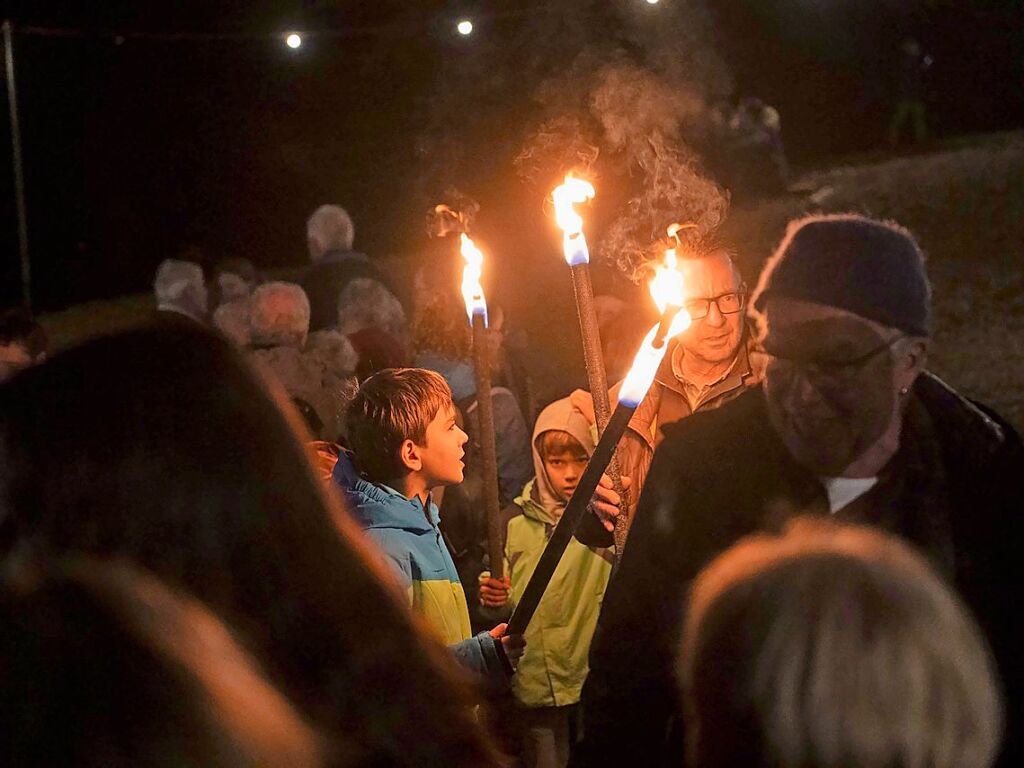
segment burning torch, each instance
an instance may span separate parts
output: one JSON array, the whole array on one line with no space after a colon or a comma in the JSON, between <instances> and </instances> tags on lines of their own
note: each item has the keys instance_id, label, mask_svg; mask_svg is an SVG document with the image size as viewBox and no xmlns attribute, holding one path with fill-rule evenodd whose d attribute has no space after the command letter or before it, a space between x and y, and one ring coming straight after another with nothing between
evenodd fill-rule
<instances>
[{"instance_id":1,"label":"burning torch","mask_svg":"<svg viewBox=\"0 0 1024 768\"><path fill-rule=\"evenodd\" d=\"M589 263L589 250L583 230L583 220L574 206L586 203L596 195L592 184L569 174L552 193L556 221L563 234L563 255L570 269L582 339L588 384L593 401L598 435L602 435L608 424L611 411L597 319ZM623 501L622 509L626 508L624 491L622 487L618 465L613 456L609 465L609 473L616 491ZM628 524L621 520L616 523L615 534L616 554L621 558Z\"/></svg>"},{"instance_id":2,"label":"burning torch","mask_svg":"<svg viewBox=\"0 0 1024 768\"><path fill-rule=\"evenodd\" d=\"M649 288L661 314L659 323L648 332L619 390L617 407L610 418L583 474L547 544L524 592L509 622L508 633L513 635L524 633L579 522L585 513L602 475L612 459L616 447L634 412L647 394L665 354L669 339L686 330L690 324L690 317L684 308L683 277L676 267L674 248L666 251L665 264L657 269Z\"/></svg>"},{"instance_id":3,"label":"burning torch","mask_svg":"<svg viewBox=\"0 0 1024 768\"><path fill-rule=\"evenodd\" d=\"M488 550L491 574L500 581L503 577L504 554L500 527L495 428L491 395L491 351L487 328L487 307L481 282L483 254L466 233L460 232L460 252L466 262L463 273L461 289L472 328L473 342L472 346L477 397L478 429L481 450L484 499L488 528Z\"/></svg>"}]
</instances>

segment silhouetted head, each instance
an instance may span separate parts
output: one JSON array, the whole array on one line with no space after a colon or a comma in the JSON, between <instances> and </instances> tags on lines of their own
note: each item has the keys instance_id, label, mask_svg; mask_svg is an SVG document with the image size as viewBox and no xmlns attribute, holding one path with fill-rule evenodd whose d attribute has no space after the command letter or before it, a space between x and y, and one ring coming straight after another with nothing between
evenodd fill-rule
<instances>
[{"instance_id":1,"label":"silhouetted head","mask_svg":"<svg viewBox=\"0 0 1024 768\"><path fill-rule=\"evenodd\" d=\"M222 616L265 667L270 678L321 727L346 734L393 764L418 765L455 759L463 764L486 762L489 748L472 720L471 708L442 647L425 638L390 585L391 579L333 496L325 496L302 445L308 438L291 406L268 393L230 342L199 327L165 324L89 341L13 378L0 393L0 543L8 549L120 557L143 566L172 586L194 594Z\"/></svg>"},{"instance_id":2,"label":"silhouetted head","mask_svg":"<svg viewBox=\"0 0 1024 768\"><path fill-rule=\"evenodd\" d=\"M897 450L906 403L916 378L925 367L929 345L931 295L922 253L912 234L897 225L854 215L813 216L792 222L783 241L765 267L752 302L762 321L762 344L772 358L765 373L765 395L772 424L795 459L821 476L873 477Z\"/></svg>"},{"instance_id":3,"label":"silhouetted head","mask_svg":"<svg viewBox=\"0 0 1024 768\"><path fill-rule=\"evenodd\" d=\"M256 765L281 768L315 768L324 764L325 744L263 676L220 621L196 600L176 594L149 575L129 565L80 559L40 567L34 564L8 565L0 595L0 661L5 680L0 689L0 718L5 728L0 754L4 764L33 768L74 765L80 768L174 768L191 764L221 768L250 768ZM331 764L351 764L339 759Z\"/></svg>"},{"instance_id":4,"label":"silhouetted head","mask_svg":"<svg viewBox=\"0 0 1024 768\"><path fill-rule=\"evenodd\" d=\"M860 768L989 768L998 752L1002 713L994 664L980 631L962 602L913 549L878 531L801 520L781 536L757 535L743 540L712 562L696 579L688 609L679 664L684 693L690 763L695 768L832 768L851 765Z\"/></svg>"}]
</instances>

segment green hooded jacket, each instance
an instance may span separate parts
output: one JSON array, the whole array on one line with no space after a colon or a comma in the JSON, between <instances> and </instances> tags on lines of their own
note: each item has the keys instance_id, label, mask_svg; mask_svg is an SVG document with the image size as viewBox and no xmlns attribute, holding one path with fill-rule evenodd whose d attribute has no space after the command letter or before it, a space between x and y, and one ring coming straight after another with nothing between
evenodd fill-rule
<instances>
[{"instance_id":1,"label":"green hooded jacket","mask_svg":"<svg viewBox=\"0 0 1024 768\"><path fill-rule=\"evenodd\" d=\"M570 542L526 632L527 647L512 681L512 691L518 702L527 707L565 706L577 703L588 671L588 654L604 594L611 572L611 556L607 550L593 550L574 539ZM533 448L536 477L524 486L522 495L513 501L521 513L509 520L505 550L511 583L511 601L515 604L521 597L564 507L550 486L538 448L538 440L545 431L554 430L570 432L591 455L594 447L591 431L584 417L564 399L549 405L538 418L533 437Z\"/></svg>"}]
</instances>

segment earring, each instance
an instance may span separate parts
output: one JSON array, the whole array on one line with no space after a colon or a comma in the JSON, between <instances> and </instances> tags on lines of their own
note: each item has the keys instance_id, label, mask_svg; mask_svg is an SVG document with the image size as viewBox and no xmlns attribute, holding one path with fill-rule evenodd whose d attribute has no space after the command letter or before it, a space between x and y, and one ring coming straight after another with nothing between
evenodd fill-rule
<instances>
[{"instance_id":1,"label":"earring","mask_svg":"<svg viewBox=\"0 0 1024 768\"><path fill-rule=\"evenodd\" d=\"M909 388L905 386L901 388L900 387L899 394L902 396L906 396L909 392Z\"/></svg>"}]
</instances>

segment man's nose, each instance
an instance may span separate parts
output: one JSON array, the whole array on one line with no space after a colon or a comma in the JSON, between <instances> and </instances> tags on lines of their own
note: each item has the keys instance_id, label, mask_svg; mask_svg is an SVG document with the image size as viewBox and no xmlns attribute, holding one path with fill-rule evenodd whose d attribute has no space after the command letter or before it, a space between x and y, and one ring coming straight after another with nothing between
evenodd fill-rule
<instances>
[{"instance_id":1,"label":"man's nose","mask_svg":"<svg viewBox=\"0 0 1024 768\"><path fill-rule=\"evenodd\" d=\"M709 306L708 312L704 319L705 323L713 327L719 327L725 324L725 317L721 312L716 301L712 301Z\"/></svg>"},{"instance_id":2,"label":"man's nose","mask_svg":"<svg viewBox=\"0 0 1024 768\"><path fill-rule=\"evenodd\" d=\"M458 433L458 443L460 447L464 446L468 440L468 436L466 432L461 429L460 427L456 426L456 429Z\"/></svg>"}]
</instances>

